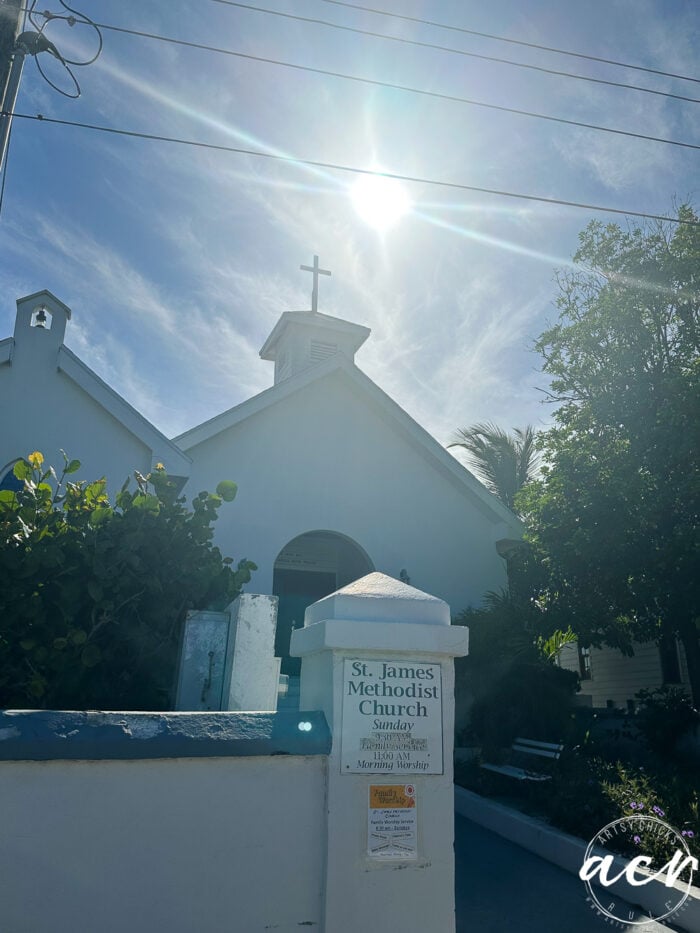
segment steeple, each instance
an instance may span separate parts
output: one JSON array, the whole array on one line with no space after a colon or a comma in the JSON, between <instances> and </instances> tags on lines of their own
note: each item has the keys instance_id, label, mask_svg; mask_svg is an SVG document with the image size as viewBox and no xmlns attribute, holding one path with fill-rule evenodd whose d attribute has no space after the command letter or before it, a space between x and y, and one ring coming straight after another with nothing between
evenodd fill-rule
<instances>
[{"instance_id":1,"label":"steeple","mask_svg":"<svg viewBox=\"0 0 700 933\"><path fill-rule=\"evenodd\" d=\"M274 385L310 367L340 351L351 360L370 334L369 328L318 312L318 275L330 275L330 271L319 269L318 256L314 256L314 265L299 268L313 273L312 307L310 311L287 312L283 313L260 351L260 358L275 362Z\"/></svg>"}]
</instances>

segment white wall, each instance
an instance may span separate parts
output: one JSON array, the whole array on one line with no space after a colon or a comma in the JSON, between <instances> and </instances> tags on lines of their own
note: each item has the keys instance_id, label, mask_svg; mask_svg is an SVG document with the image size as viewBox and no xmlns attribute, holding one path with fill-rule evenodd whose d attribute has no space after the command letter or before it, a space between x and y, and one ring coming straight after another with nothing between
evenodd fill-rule
<instances>
[{"instance_id":1,"label":"white wall","mask_svg":"<svg viewBox=\"0 0 700 933\"><path fill-rule=\"evenodd\" d=\"M294 537L312 530L330 530L349 536L366 551L376 569L395 577L405 567L413 585L448 601L455 613L470 604L480 604L485 590L501 588L506 583L505 563L497 554L493 542L504 533L483 505L473 503L455 478L406 437L341 374L334 372L247 420L187 451L194 460L187 495L214 488L221 479L234 479L240 486L234 505L222 508L215 538L225 555L252 558L260 567L248 589L271 593L273 564L279 551Z\"/></svg>"},{"instance_id":2,"label":"white wall","mask_svg":"<svg viewBox=\"0 0 700 933\"><path fill-rule=\"evenodd\" d=\"M0 762L0 927L9 933L187 933L215 931L298 933L299 929L319 929L323 875L325 757L277 757L177 759L173 760Z\"/></svg>"},{"instance_id":3,"label":"white wall","mask_svg":"<svg viewBox=\"0 0 700 933\"><path fill-rule=\"evenodd\" d=\"M107 474L111 493L118 491L124 481L136 469L147 473L151 467L151 450L103 409L66 375L58 370L59 347L52 332L36 328L23 328L17 334L11 362L0 366L0 470L3 474L8 463L39 449L44 454L46 466L52 465L59 471L64 461L59 449L64 449L69 458L81 460L82 470L70 478L93 480Z\"/></svg>"}]
</instances>

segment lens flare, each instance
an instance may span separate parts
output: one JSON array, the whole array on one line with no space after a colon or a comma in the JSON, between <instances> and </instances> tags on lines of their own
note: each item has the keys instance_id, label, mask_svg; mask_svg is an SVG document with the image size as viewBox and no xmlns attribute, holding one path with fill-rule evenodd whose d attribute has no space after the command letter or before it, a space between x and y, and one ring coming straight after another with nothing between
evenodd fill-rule
<instances>
[{"instance_id":1,"label":"lens flare","mask_svg":"<svg viewBox=\"0 0 700 933\"><path fill-rule=\"evenodd\" d=\"M350 191L351 200L356 211L367 224L382 233L401 219L411 209L411 201L403 185L395 179L372 175L362 175L352 187Z\"/></svg>"}]
</instances>

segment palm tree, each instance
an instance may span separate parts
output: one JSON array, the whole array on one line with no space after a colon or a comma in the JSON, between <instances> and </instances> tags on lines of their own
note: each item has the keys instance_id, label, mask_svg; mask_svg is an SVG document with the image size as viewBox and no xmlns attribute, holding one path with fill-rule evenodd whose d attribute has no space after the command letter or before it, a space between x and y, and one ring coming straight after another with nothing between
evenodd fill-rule
<instances>
[{"instance_id":1,"label":"palm tree","mask_svg":"<svg viewBox=\"0 0 700 933\"><path fill-rule=\"evenodd\" d=\"M512 436L490 422L477 424L457 431L453 442L448 447L462 446L469 454L472 467L480 480L509 508L513 511L515 497L520 488L535 476L539 458L535 445L535 430L529 425L524 429L514 429Z\"/></svg>"}]
</instances>

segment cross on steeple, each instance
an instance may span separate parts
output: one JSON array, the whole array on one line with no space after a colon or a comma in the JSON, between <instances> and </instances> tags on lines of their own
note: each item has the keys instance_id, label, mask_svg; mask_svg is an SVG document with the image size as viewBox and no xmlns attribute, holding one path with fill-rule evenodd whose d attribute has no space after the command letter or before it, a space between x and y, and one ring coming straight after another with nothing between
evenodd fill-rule
<instances>
[{"instance_id":1,"label":"cross on steeple","mask_svg":"<svg viewBox=\"0 0 700 933\"><path fill-rule=\"evenodd\" d=\"M320 269L319 266L319 257L314 254L314 262L313 266L300 265L300 270L312 272L313 276L312 303L311 313L316 313L318 310L318 279L319 275L331 275L331 271Z\"/></svg>"}]
</instances>

